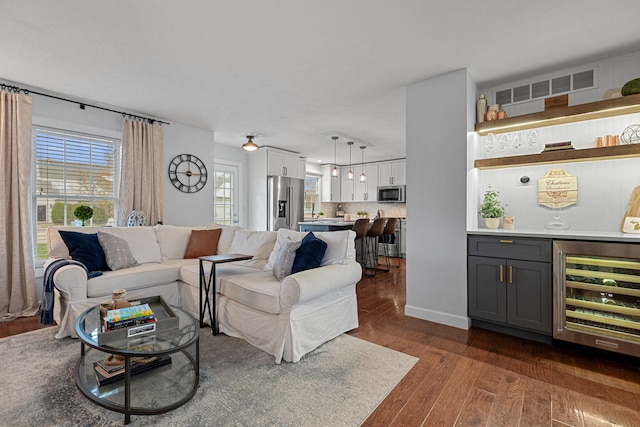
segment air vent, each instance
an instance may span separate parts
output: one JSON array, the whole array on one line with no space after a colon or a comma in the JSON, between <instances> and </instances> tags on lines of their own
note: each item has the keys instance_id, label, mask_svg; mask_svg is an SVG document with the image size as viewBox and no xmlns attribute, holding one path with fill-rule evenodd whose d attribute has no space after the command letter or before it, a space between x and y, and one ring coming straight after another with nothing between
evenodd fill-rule
<instances>
[{"instance_id":1,"label":"air vent","mask_svg":"<svg viewBox=\"0 0 640 427\"><path fill-rule=\"evenodd\" d=\"M562 93L569 92L571 88L571 75L566 76L558 77L551 80L552 94L554 95Z\"/></svg>"},{"instance_id":2,"label":"air vent","mask_svg":"<svg viewBox=\"0 0 640 427\"><path fill-rule=\"evenodd\" d=\"M545 80L545 81L536 82L531 85L532 89L532 96L531 94L532 99L549 96L550 93L549 88L549 80Z\"/></svg>"},{"instance_id":3,"label":"air vent","mask_svg":"<svg viewBox=\"0 0 640 427\"><path fill-rule=\"evenodd\" d=\"M590 88L594 86L594 70L591 70L573 74L573 91L581 89Z\"/></svg>"},{"instance_id":4,"label":"air vent","mask_svg":"<svg viewBox=\"0 0 640 427\"><path fill-rule=\"evenodd\" d=\"M525 101L530 99L530 85L524 85L526 86L521 86L513 88L513 102L518 102Z\"/></svg>"},{"instance_id":5,"label":"air vent","mask_svg":"<svg viewBox=\"0 0 640 427\"><path fill-rule=\"evenodd\" d=\"M595 69L592 69L584 71L555 77L547 80L543 80L506 89L495 91L495 103L502 105L506 105L520 103L540 98L583 90L597 87L596 80L597 75Z\"/></svg>"}]
</instances>

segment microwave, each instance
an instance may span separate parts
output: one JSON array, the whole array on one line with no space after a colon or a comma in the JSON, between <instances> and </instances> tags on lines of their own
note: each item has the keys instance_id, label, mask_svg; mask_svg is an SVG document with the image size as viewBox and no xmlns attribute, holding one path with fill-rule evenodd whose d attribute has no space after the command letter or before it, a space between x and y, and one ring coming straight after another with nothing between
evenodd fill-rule
<instances>
[{"instance_id":1,"label":"microwave","mask_svg":"<svg viewBox=\"0 0 640 427\"><path fill-rule=\"evenodd\" d=\"M392 186L385 186L377 187L377 201L380 203L406 203L406 185L394 185Z\"/></svg>"}]
</instances>

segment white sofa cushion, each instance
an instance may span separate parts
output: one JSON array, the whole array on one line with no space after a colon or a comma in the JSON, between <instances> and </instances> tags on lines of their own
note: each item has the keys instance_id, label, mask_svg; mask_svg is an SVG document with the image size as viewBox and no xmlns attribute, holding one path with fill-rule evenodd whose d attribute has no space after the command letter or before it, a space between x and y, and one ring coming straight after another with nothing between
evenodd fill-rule
<instances>
[{"instance_id":1,"label":"white sofa cushion","mask_svg":"<svg viewBox=\"0 0 640 427\"><path fill-rule=\"evenodd\" d=\"M222 230L218 243L217 254L229 254L229 248L234 238L236 230L243 230L243 227L239 226L228 226L215 223L210 223L207 227L207 229L216 229L221 228Z\"/></svg>"},{"instance_id":2,"label":"white sofa cushion","mask_svg":"<svg viewBox=\"0 0 640 427\"><path fill-rule=\"evenodd\" d=\"M242 230L236 230L228 253L233 254L253 255L253 259L246 261L237 262L239 264L256 268L262 269L267 262L272 251L276 241L277 233L268 231Z\"/></svg>"},{"instance_id":3,"label":"white sofa cushion","mask_svg":"<svg viewBox=\"0 0 640 427\"><path fill-rule=\"evenodd\" d=\"M126 241L133 256L139 264L150 263L161 263L161 256L160 247L157 242L155 233L153 227L59 227L61 228L50 227L47 234L48 244L48 257L54 259L70 259L68 250L58 231L63 230L87 233L97 233L97 231L103 231L124 239Z\"/></svg>"},{"instance_id":4,"label":"white sofa cushion","mask_svg":"<svg viewBox=\"0 0 640 427\"><path fill-rule=\"evenodd\" d=\"M160 224L153 227L155 231L157 240L161 250L162 261L170 259L183 259L191 234L191 230L206 230L206 227L193 227L169 225L160 225Z\"/></svg>"},{"instance_id":5,"label":"white sofa cushion","mask_svg":"<svg viewBox=\"0 0 640 427\"><path fill-rule=\"evenodd\" d=\"M342 231L320 232L314 232L314 235L327 243L327 250L322 260L321 266L336 264L348 264L356 261L355 244L355 233L351 230L340 230ZM309 233L280 228L277 232L277 238L272 251L263 269L266 270L273 270L278 252L285 241L290 240L295 242L300 241Z\"/></svg>"},{"instance_id":6,"label":"white sofa cushion","mask_svg":"<svg viewBox=\"0 0 640 427\"><path fill-rule=\"evenodd\" d=\"M281 282L276 279L271 271L262 271L256 273L227 276L221 279L220 284L220 292L231 299L260 311L275 314L280 314L280 296Z\"/></svg>"},{"instance_id":7,"label":"white sofa cushion","mask_svg":"<svg viewBox=\"0 0 640 427\"><path fill-rule=\"evenodd\" d=\"M110 296L113 290L118 289L125 289L128 291L145 288L176 282L179 276L179 267L174 265L147 263L141 265L115 271L108 271L99 276L92 279L87 282L87 297L91 298L95 297Z\"/></svg>"},{"instance_id":8,"label":"white sofa cushion","mask_svg":"<svg viewBox=\"0 0 640 427\"><path fill-rule=\"evenodd\" d=\"M355 244L355 232L351 230L339 230L341 231L323 232L314 233L314 235L328 244L327 250L322 260L322 266L337 264L348 264L356 261Z\"/></svg>"},{"instance_id":9,"label":"white sofa cushion","mask_svg":"<svg viewBox=\"0 0 640 427\"><path fill-rule=\"evenodd\" d=\"M225 263L216 265L216 290L219 290L219 283L221 278L235 275L253 273L260 271L254 268L242 265L238 265L236 261L231 263ZM179 274L179 280L193 287L199 288L199 264L196 259L196 262L182 265ZM203 262L203 268L207 279L208 279L212 264L209 262Z\"/></svg>"}]
</instances>

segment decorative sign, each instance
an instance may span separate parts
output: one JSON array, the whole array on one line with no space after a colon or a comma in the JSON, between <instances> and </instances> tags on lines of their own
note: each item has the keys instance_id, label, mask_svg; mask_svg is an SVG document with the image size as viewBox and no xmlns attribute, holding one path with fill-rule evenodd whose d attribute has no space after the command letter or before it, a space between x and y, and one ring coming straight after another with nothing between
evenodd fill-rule
<instances>
[{"instance_id":1,"label":"decorative sign","mask_svg":"<svg viewBox=\"0 0 640 427\"><path fill-rule=\"evenodd\" d=\"M577 177L569 174L563 169L557 168L551 170L543 177L538 180L538 204L552 208L562 208L576 204L578 200L577 195Z\"/></svg>"},{"instance_id":2,"label":"decorative sign","mask_svg":"<svg viewBox=\"0 0 640 427\"><path fill-rule=\"evenodd\" d=\"M636 233L640 234L640 217L625 217L623 225L623 232L628 233Z\"/></svg>"}]
</instances>

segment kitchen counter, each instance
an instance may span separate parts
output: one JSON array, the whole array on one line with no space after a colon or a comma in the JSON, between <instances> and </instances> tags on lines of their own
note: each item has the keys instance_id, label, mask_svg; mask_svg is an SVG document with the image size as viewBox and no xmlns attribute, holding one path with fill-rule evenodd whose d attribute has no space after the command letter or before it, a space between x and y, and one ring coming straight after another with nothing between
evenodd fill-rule
<instances>
[{"instance_id":1,"label":"kitchen counter","mask_svg":"<svg viewBox=\"0 0 640 427\"><path fill-rule=\"evenodd\" d=\"M552 238L558 240L581 240L602 241L623 242L640 243L640 234L625 233L619 232L590 231L574 230L555 230L523 229L494 229L480 228L476 230L467 230L467 235L483 235L535 237Z\"/></svg>"},{"instance_id":2,"label":"kitchen counter","mask_svg":"<svg viewBox=\"0 0 640 427\"><path fill-rule=\"evenodd\" d=\"M315 231L321 232L323 231L327 231L348 230L352 229L354 222L339 221L327 220L318 220L314 221L307 221L299 222L299 230L304 232Z\"/></svg>"}]
</instances>

